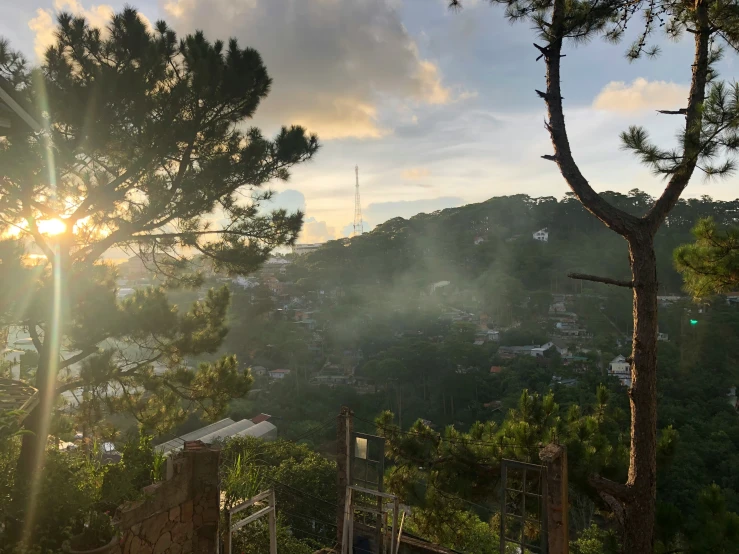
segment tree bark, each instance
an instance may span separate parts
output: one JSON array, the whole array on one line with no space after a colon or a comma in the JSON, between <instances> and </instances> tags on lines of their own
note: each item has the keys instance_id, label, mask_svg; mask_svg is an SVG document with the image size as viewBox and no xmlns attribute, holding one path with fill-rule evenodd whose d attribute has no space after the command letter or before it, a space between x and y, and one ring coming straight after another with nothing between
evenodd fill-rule
<instances>
[{"instance_id":1,"label":"tree bark","mask_svg":"<svg viewBox=\"0 0 739 554\"><path fill-rule=\"evenodd\" d=\"M653 237L648 231L629 238L630 262L634 286L633 291L633 315L634 327L632 341L632 363L631 367L632 385L629 391L631 418L631 443L629 473L626 485L629 490L628 498L623 499L624 535L624 552L640 552L647 553L653 551L656 487L657 407L656 375L657 363L657 298L658 284Z\"/></svg>"}]
</instances>

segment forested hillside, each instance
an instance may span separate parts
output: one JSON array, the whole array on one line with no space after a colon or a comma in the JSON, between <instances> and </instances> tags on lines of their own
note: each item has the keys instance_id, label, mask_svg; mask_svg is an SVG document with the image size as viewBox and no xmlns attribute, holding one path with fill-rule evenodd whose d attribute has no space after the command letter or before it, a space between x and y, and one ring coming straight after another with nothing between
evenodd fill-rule
<instances>
[{"instance_id":1,"label":"forested hillside","mask_svg":"<svg viewBox=\"0 0 739 554\"><path fill-rule=\"evenodd\" d=\"M485 277L496 278L502 275L514 279L528 290L544 289L562 293L579 291L581 284L567 280L566 272L596 273L616 278L628 278L628 253L626 241L605 228L569 193L559 201L553 197L532 198L525 195L495 197L485 202L415 216L408 220L400 218L391 219L362 236L332 241L320 249L305 256L295 269L294 279L305 278L308 286L319 284L324 287L360 284L427 285L444 279L459 284ZM717 201L705 196L700 199L680 200L657 235L657 255L661 294L679 293L682 287L681 277L673 268L672 253L677 246L692 240L691 229L701 217L713 216L719 225L735 223L739 212L739 201ZM610 202L632 214L642 215L654 199L636 189L627 195L611 192L601 194ZM532 239L533 233L545 227L550 232L547 244Z\"/></svg>"}]
</instances>

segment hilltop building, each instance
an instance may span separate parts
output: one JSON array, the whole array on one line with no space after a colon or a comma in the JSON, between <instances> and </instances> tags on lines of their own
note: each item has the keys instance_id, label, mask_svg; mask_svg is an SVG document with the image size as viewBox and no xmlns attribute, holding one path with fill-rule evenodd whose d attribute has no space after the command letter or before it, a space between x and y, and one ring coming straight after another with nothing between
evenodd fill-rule
<instances>
[{"instance_id":1,"label":"hilltop building","mask_svg":"<svg viewBox=\"0 0 739 554\"><path fill-rule=\"evenodd\" d=\"M324 243L313 243L311 244L297 244L292 247L292 253L296 255L303 255L314 251L320 248Z\"/></svg>"},{"instance_id":2,"label":"hilltop building","mask_svg":"<svg viewBox=\"0 0 739 554\"><path fill-rule=\"evenodd\" d=\"M548 242L548 238L549 234L547 228L545 228L538 231L537 231L532 235L535 241L536 240L542 242Z\"/></svg>"}]
</instances>

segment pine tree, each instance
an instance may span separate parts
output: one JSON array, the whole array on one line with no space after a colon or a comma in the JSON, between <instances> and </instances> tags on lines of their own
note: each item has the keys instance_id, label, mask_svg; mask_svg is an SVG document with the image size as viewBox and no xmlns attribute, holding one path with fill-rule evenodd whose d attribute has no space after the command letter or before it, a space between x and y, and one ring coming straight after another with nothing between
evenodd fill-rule
<instances>
[{"instance_id":1,"label":"pine tree","mask_svg":"<svg viewBox=\"0 0 739 554\"><path fill-rule=\"evenodd\" d=\"M105 413L125 411L134 415L148 431L165 431L196 408L215 418L231 398L245 395L252 379L238 371L235 357L228 357L190 369L186 358L216 351L227 333L228 289L212 290L187 311L169 304L167 288L202 284L202 275L190 270L195 255L228 274L254 271L276 247L293 244L302 226L303 214L263 208L272 193L264 185L275 179L287 180L291 166L310 160L318 148L317 138L295 126L282 129L273 140L247 124L272 85L259 53L232 40L210 42L199 32L181 39L161 20L152 28L130 7L113 16L106 30L92 28L84 19L63 13L59 16L55 44L49 48L40 67L32 70L22 56L0 41L0 76L19 103L29 107L43 129L16 126L0 142L0 232L12 239L0 245L0 312L6 321L26 326L41 357L34 380L42 401L28 417L19 466L19 483L41 468L52 406L64 391L83 389L83 400ZM115 268L104 260L111 248L136 256L158 277L158 284L118 301ZM19 248L35 256L35 264L17 254Z\"/></svg>"},{"instance_id":2,"label":"pine tree","mask_svg":"<svg viewBox=\"0 0 739 554\"><path fill-rule=\"evenodd\" d=\"M692 243L680 246L674 253L675 265L682 274L685 281L685 289L692 295L698 298L720 293L733 292L739 285L739 229L735 227L721 229L712 218L707 218L698 222L693 231L696 240Z\"/></svg>"},{"instance_id":3,"label":"pine tree","mask_svg":"<svg viewBox=\"0 0 739 554\"><path fill-rule=\"evenodd\" d=\"M490 0L506 6L506 16L513 21L525 21L533 24L543 45L534 44L546 67L546 89L537 93L546 103L548 113L545 126L551 138L554 153L543 155L544 159L555 162L577 200L607 227L624 238L629 246L632 280L624 281L598 276L579 274L576 278L632 288L633 294L632 386L629 392L631 408L631 441L629 474L625 485L594 476L592 482L610 506L614 506L624 529L623 547L626 552L649 552L653 551L656 489L657 425L656 359L657 353L657 278L654 237L697 170L711 177L729 175L734 171L733 156L739 146L739 107L737 89L717 81L713 64L722 56L724 46L733 51L739 50L739 4L714 0ZM661 29L674 39L688 32L694 43L693 59L684 61L693 68L690 89L685 107L666 106L660 113L682 117L686 121L676 148L665 150L652 143L644 128L632 127L621 135L624 148L633 152L660 177L667 181L665 189L641 217L623 211L593 189L573 157L566 128L561 91L561 70L564 46L584 42L598 35L615 42L623 37L629 24L642 25L640 33L626 53L630 60L658 55L659 47L650 45L650 38ZM464 0L450 0L450 7L460 8Z\"/></svg>"}]
</instances>

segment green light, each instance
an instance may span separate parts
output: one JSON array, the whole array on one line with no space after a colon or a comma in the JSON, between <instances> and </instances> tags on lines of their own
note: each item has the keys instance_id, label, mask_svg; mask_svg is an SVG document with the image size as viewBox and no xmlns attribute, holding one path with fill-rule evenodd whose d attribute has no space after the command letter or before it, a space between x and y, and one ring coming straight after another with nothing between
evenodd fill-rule
<instances>
[{"instance_id":1,"label":"green light","mask_svg":"<svg viewBox=\"0 0 739 554\"><path fill-rule=\"evenodd\" d=\"M692 319L690 319L690 324L692 325L696 325L698 324L698 320Z\"/></svg>"}]
</instances>

